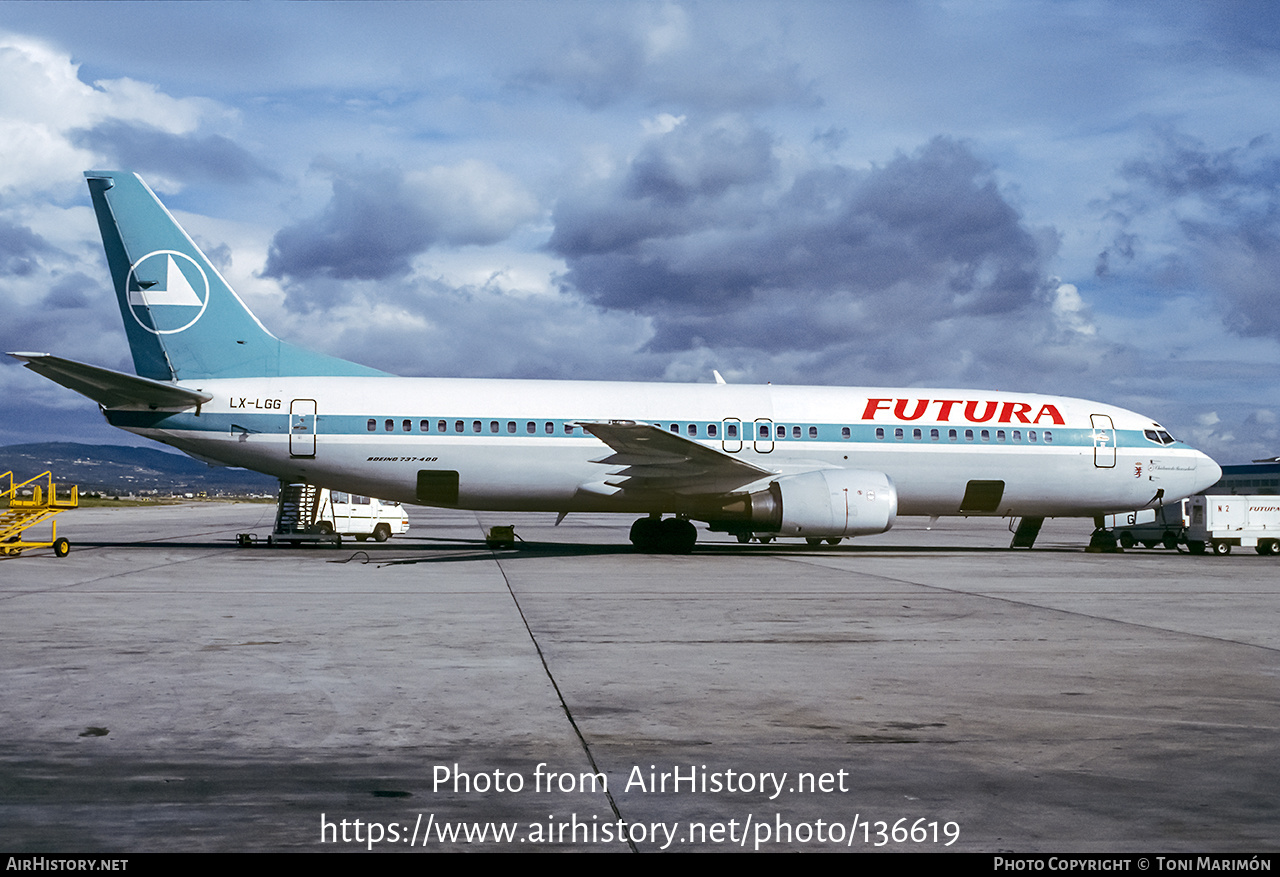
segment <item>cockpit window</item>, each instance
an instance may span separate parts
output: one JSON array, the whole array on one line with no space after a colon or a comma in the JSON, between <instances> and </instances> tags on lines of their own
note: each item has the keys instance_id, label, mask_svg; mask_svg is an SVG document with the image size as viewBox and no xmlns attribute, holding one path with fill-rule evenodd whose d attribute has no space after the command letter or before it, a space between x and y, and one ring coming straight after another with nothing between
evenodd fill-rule
<instances>
[{"instance_id":1,"label":"cockpit window","mask_svg":"<svg viewBox=\"0 0 1280 877\"><path fill-rule=\"evenodd\" d=\"M1160 445L1168 445L1177 442L1168 432L1163 429L1147 429L1143 431L1145 439Z\"/></svg>"}]
</instances>

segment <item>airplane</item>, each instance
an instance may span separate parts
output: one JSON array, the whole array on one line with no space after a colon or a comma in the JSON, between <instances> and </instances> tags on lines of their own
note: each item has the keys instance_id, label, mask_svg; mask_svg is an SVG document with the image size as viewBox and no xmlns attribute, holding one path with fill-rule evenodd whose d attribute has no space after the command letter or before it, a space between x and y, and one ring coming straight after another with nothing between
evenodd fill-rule
<instances>
[{"instance_id":1,"label":"airplane","mask_svg":"<svg viewBox=\"0 0 1280 877\"><path fill-rule=\"evenodd\" d=\"M800 536L812 544L886 532L901 516L995 516L1021 519L1012 545L1031 548L1045 517L1094 518L1094 540L1108 541L1101 516L1175 501L1216 483L1220 466L1143 415L1102 403L1064 397L964 389L741 385L722 382L696 384L402 377L291 345L268 332L141 178L126 171L88 171L87 180L137 375L132 375L44 353L12 352L26 367L97 402L109 423L213 463L256 470L282 479L406 503L466 510L558 512L638 513L629 538L641 552L688 553L699 538L694 520L744 541Z\"/></svg>"}]
</instances>

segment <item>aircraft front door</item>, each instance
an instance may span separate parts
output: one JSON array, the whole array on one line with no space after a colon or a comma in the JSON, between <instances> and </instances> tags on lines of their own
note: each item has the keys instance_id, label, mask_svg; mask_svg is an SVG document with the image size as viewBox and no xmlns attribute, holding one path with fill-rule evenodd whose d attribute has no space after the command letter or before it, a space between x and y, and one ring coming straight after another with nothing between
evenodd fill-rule
<instances>
[{"instance_id":1,"label":"aircraft front door","mask_svg":"<svg viewBox=\"0 0 1280 877\"><path fill-rule=\"evenodd\" d=\"M316 401L309 399L296 399L291 401L289 431L289 448L291 457L314 457L316 452Z\"/></svg>"},{"instance_id":2,"label":"aircraft front door","mask_svg":"<svg viewBox=\"0 0 1280 877\"><path fill-rule=\"evenodd\" d=\"M1093 436L1095 467L1100 468L1114 468L1116 464L1116 433L1112 420L1109 415L1091 414L1091 424L1093 428Z\"/></svg>"}]
</instances>

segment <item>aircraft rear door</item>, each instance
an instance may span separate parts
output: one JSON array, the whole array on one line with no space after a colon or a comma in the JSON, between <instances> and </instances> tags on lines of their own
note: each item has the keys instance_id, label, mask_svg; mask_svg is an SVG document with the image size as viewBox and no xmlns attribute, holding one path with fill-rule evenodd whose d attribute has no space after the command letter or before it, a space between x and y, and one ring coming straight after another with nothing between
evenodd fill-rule
<instances>
[{"instance_id":1,"label":"aircraft rear door","mask_svg":"<svg viewBox=\"0 0 1280 877\"><path fill-rule=\"evenodd\" d=\"M722 449L729 453L736 453L741 451L743 446L742 423L738 418L726 418L721 423Z\"/></svg>"},{"instance_id":2,"label":"aircraft rear door","mask_svg":"<svg viewBox=\"0 0 1280 877\"><path fill-rule=\"evenodd\" d=\"M309 399L294 399L290 404L289 448L291 457L314 457L316 452L316 401Z\"/></svg>"},{"instance_id":3,"label":"aircraft rear door","mask_svg":"<svg viewBox=\"0 0 1280 877\"><path fill-rule=\"evenodd\" d=\"M1091 414L1091 420L1094 451L1095 468L1114 468L1116 464L1116 433L1112 420L1109 415Z\"/></svg>"}]
</instances>

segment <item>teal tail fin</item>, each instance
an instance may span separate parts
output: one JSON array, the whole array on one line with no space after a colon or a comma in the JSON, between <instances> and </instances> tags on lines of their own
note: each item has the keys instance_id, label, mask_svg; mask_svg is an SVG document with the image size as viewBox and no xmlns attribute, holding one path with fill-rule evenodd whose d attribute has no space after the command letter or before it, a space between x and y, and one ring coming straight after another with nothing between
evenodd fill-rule
<instances>
[{"instance_id":1,"label":"teal tail fin","mask_svg":"<svg viewBox=\"0 0 1280 877\"><path fill-rule=\"evenodd\" d=\"M256 318L145 183L135 173L91 170L86 176L138 376L163 381L217 378L316 375L384 375L381 371L299 348L277 339Z\"/></svg>"}]
</instances>

